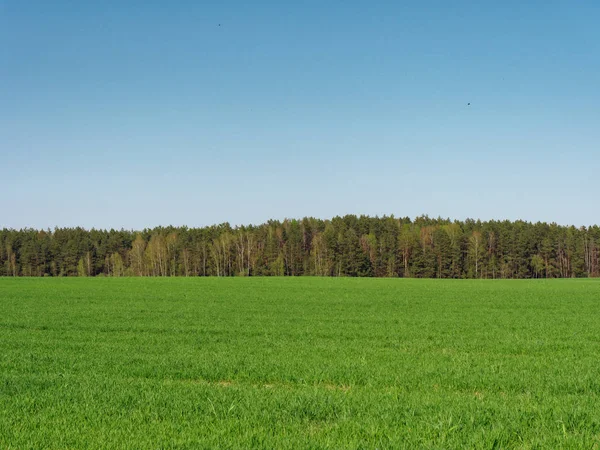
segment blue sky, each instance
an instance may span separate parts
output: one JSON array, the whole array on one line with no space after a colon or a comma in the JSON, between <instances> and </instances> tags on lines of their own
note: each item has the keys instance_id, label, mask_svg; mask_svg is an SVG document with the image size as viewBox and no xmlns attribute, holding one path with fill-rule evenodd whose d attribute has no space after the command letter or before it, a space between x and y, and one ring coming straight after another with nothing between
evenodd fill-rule
<instances>
[{"instance_id":1,"label":"blue sky","mask_svg":"<svg viewBox=\"0 0 600 450\"><path fill-rule=\"evenodd\" d=\"M0 194L0 227L39 227L69 226L142 228L168 224L198 226L228 221L233 224L261 223L271 218L355 214L525 220L584 225L599 223L600 135L600 3L596 1L413 2L317 1L287 2L105 1L101 2L0 0L0 169L4 186Z\"/></svg>"}]
</instances>

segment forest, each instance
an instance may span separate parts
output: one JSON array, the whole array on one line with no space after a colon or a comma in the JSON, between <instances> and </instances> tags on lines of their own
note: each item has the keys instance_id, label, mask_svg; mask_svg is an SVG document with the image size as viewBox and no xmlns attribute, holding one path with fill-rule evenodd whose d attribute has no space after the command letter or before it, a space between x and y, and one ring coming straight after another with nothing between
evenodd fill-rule
<instances>
[{"instance_id":1,"label":"forest","mask_svg":"<svg viewBox=\"0 0 600 450\"><path fill-rule=\"evenodd\" d=\"M326 220L308 218L279 221L272 220L260 225L233 227L227 223L199 228L177 227L159 227L142 231L71 228L56 228L52 230L20 229L1 229L0 234L0 276L111 276L303 276L453 278L567 278L600 276L600 226L580 227L520 221L483 221L476 220L454 221L424 216L413 219L390 216L376 217L347 215Z\"/></svg>"}]
</instances>

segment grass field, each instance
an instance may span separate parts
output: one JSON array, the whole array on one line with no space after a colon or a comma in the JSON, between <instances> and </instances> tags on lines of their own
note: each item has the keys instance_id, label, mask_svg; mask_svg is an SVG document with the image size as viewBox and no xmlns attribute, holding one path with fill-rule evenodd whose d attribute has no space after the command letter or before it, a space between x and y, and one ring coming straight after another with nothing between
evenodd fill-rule
<instances>
[{"instance_id":1,"label":"grass field","mask_svg":"<svg viewBox=\"0 0 600 450\"><path fill-rule=\"evenodd\" d=\"M521 281L485 281L281 278L245 279L6 279L0 279L0 448L423 448L597 448L600 444L600 280Z\"/></svg>"}]
</instances>

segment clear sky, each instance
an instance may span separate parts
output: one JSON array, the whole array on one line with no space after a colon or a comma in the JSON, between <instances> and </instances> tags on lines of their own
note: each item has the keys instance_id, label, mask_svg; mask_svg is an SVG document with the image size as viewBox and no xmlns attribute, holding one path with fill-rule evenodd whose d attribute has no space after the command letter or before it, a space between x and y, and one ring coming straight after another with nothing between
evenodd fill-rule
<instances>
[{"instance_id":1,"label":"clear sky","mask_svg":"<svg viewBox=\"0 0 600 450\"><path fill-rule=\"evenodd\" d=\"M260 223L272 218L355 214L525 220L581 225L600 224L600 1L583 1L295 1L50 1L0 0L0 227L45 227L64 226L144 228L165 224L199 226L228 221L233 224Z\"/></svg>"}]
</instances>

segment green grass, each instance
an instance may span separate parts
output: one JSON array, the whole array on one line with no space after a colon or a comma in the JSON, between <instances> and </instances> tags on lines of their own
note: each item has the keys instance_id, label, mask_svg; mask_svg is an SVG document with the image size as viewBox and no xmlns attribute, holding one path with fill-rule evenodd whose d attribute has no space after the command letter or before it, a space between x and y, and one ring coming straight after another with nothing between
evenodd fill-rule
<instances>
[{"instance_id":1,"label":"green grass","mask_svg":"<svg viewBox=\"0 0 600 450\"><path fill-rule=\"evenodd\" d=\"M0 448L474 448L596 448L600 443L600 280L518 281L485 281L282 278L246 279L5 279L0 279Z\"/></svg>"}]
</instances>

